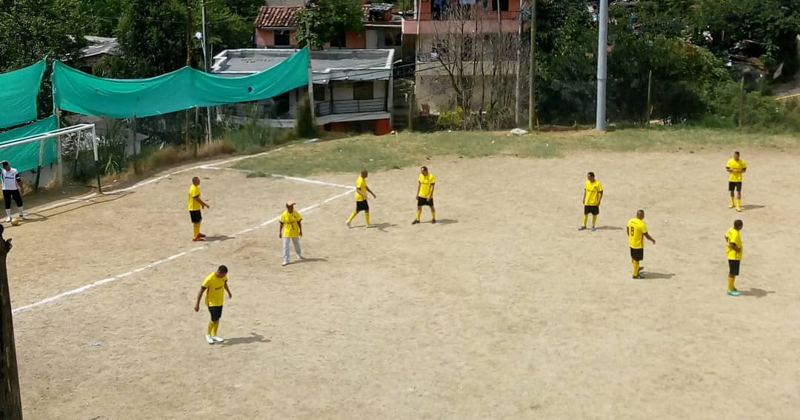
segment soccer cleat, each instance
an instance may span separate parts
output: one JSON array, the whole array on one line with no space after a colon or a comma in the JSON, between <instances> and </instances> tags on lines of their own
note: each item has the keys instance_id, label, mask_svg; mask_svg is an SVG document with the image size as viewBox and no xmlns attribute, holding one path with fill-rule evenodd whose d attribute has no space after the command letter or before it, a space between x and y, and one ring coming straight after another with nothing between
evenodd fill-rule
<instances>
[{"instance_id":1,"label":"soccer cleat","mask_svg":"<svg viewBox=\"0 0 800 420\"><path fill-rule=\"evenodd\" d=\"M193 239L192 240L192 241L197 242L204 241L206 240L202 237L199 236Z\"/></svg>"},{"instance_id":2,"label":"soccer cleat","mask_svg":"<svg viewBox=\"0 0 800 420\"><path fill-rule=\"evenodd\" d=\"M305 257L301 256L303 255L298 254L297 256L298 260L305 260Z\"/></svg>"},{"instance_id":3,"label":"soccer cleat","mask_svg":"<svg viewBox=\"0 0 800 420\"><path fill-rule=\"evenodd\" d=\"M639 274L631 277L634 279L643 279L645 278L644 274L641 273Z\"/></svg>"},{"instance_id":4,"label":"soccer cleat","mask_svg":"<svg viewBox=\"0 0 800 420\"><path fill-rule=\"evenodd\" d=\"M377 226L373 224L369 224L365 227L370 228L374 228Z\"/></svg>"},{"instance_id":5,"label":"soccer cleat","mask_svg":"<svg viewBox=\"0 0 800 420\"><path fill-rule=\"evenodd\" d=\"M24 213L20 213L19 218L20 216L20 219L24 220L28 220L28 218L26 214Z\"/></svg>"},{"instance_id":6,"label":"soccer cleat","mask_svg":"<svg viewBox=\"0 0 800 420\"><path fill-rule=\"evenodd\" d=\"M741 212L743 210L741 208L737 207L736 210L737 212Z\"/></svg>"},{"instance_id":7,"label":"soccer cleat","mask_svg":"<svg viewBox=\"0 0 800 420\"><path fill-rule=\"evenodd\" d=\"M8 216L5 220L6 223L10 223L12 220L11 216Z\"/></svg>"},{"instance_id":8,"label":"soccer cleat","mask_svg":"<svg viewBox=\"0 0 800 420\"><path fill-rule=\"evenodd\" d=\"M346 221L346 225L348 228L352 226L351 225L349 221Z\"/></svg>"},{"instance_id":9,"label":"soccer cleat","mask_svg":"<svg viewBox=\"0 0 800 420\"><path fill-rule=\"evenodd\" d=\"M736 290L728 290L727 293L727 295L732 296L740 296L740 292L739 292Z\"/></svg>"},{"instance_id":10,"label":"soccer cleat","mask_svg":"<svg viewBox=\"0 0 800 420\"><path fill-rule=\"evenodd\" d=\"M224 342L224 339L218 336L213 336L212 339L214 342L218 342L219 343Z\"/></svg>"},{"instance_id":11,"label":"soccer cleat","mask_svg":"<svg viewBox=\"0 0 800 420\"><path fill-rule=\"evenodd\" d=\"M208 236L202 233L199 233L199 235L197 235L201 238L205 238Z\"/></svg>"},{"instance_id":12,"label":"soccer cleat","mask_svg":"<svg viewBox=\"0 0 800 420\"><path fill-rule=\"evenodd\" d=\"M437 223L435 219L432 219L431 223L434 224L436 224Z\"/></svg>"},{"instance_id":13,"label":"soccer cleat","mask_svg":"<svg viewBox=\"0 0 800 420\"><path fill-rule=\"evenodd\" d=\"M214 340L212 336L210 334L206 334L205 337L208 344L214 344Z\"/></svg>"},{"instance_id":14,"label":"soccer cleat","mask_svg":"<svg viewBox=\"0 0 800 420\"><path fill-rule=\"evenodd\" d=\"M286 266L290 263L288 261L284 261L282 264L282 266Z\"/></svg>"},{"instance_id":15,"label":"soccer cleat","mask_svg":"<svg viewBox=\"0 0 800 420\"><path fill-rule=\"evenodd\" d=\"M595 232L596 231L596 227L593 226L591 229L592 232Z\"/></svg>"},{"instance_id":16,"label":"soccer cleat","mask_svg":"<svg viewBox=\"0 0 800 420\"><path fill-rule=\"evenodd\" d=\"M412 223L412 225L415 225L420 223L420 221L415 219Z\"/></svg>"},{"instance_id":17,"label":"soccer cleat","mask_svg":"<svg viewBox=\"0 0 800 420\"><path fill-rule=\"evenodd\" d=\"M729 209L733 209L734 207L734 206L732 203L729 207Z\"/></svg>"},{"instance_id":18,"label":"soccer cleat","mask_svg":"<svg viewBox=\"0 0 800 420\"><path fill-rule=\"evenodd\" d=\"M587 229L587 227L585 226L583 226L579 228L579 231L582 231Z\"/></svg>"}]
</instances>

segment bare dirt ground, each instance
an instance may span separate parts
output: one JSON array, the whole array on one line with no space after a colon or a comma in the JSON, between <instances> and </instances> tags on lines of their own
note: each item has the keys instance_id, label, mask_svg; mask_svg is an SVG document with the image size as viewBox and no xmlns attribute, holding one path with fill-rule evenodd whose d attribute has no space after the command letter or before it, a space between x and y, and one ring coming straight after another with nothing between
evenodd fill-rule
<instances>
[{"instance_id":1,"label":"bare dirt ground","mask_svg":"<svg viewBox=\"0 0 800 420\"><path fill-rule=\"evenodd\" d=\"M443 158L426 163L437 176L436 201L440 224L413 225L417 167L371 174L367 181L379 197L371 202L374 229L365 229L360 215L350 230L343 224L354 206L352 193L341 187L272 178L246 178L241 172L205 169L184 173L120 194L46 210L31 209L41 220L6 229L16 246L8 258L14 308L20 308L104 279L108 281L14 314L25 418L46 419L477 418L725 418L794 419L800 411L800 294L795 284L798 241L794 218L799 206L796 155L744 150L749 167L744 186L745 211L739 215L727 208L726 151L701 153L579 154L548 160ZM228 264L233 299L226 301L219 333L228 341L211 347L204 340L208 311L192 311L199 284L219 264ZM281 267L281 249L273 219L289 198L301 209L331 200L304 213L304 252L310 261ZM645 249L646 280L632 280L624 226L638 208L646 208L649 228L658 243ZM727 297L724 234L737 216L743 218L745 253L737 298ZM598 232L579 232L582 186L588 170L594 170L606 189ZM212 209L204 212L204 231L216 239L199 245L190 241L191 228L185 205L190 176L197 174ZM356 174L314 176L315 180L354 185Z\"/></svg>"}]
</instances>

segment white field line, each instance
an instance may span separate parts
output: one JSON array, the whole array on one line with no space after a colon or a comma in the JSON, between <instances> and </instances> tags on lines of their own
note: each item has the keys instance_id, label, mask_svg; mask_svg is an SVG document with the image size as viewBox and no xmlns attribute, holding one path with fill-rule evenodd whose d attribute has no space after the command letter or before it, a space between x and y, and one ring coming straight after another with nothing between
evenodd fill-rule
<instances>
[{"instance_id":1,"label":"white field line","mask_svg":"<svg viewBox=\"0 0 800 420\"><path fill-rule=\"evenodd\" d=\"M344 188L352 190L356 190L354 187L340 184L332 183L316 180L304 178L295 177L279 174L270 174L271 177L284 179L301 182L335 187ZM202 166L200 169L220 170L224 170L240 172L247 173L255 173L256 171L251 170L227 167Z\"/></svg>"},{"instance_id":2,"label":"white field line","mask_svg":"<svg viewBox=\"0 0 800 420\"><path fill-rule=\"evenodd\" d=\"M111 283L154 267L158 265L169 261L173 261L195 251L207 249L207 246L198 246L187 251L181 252L160 260L118 275L100 280L54 296L46 298L31 304L16 308L12 310L14 314L40 306L57 301L65 297L76 294L81 293L93 288L104 284ZM319 203L300 209L300 212L310 212L327 203L352 193L353 191L349 190L334 196L330 197ZM279 221L279 217L275 217L263 222L257 226L246 229L231 235L233 237L248 233Z\"/></svg>"},{"instance_id":3,"label":"white field line","mask_svg":"<svg viewBox=\"0 0 800 420\"><path fill-rule=\"evenodd\" d=\"M210 164L197 165L172 172L137 183L132 186L115 190L108 191L104 191L104 194L115 194L128 191L183 173L194 170L203 169L221 169L216 167L233 163L243 160L262 156L281 151L285 147L281 147L276 149L252 155L236 157ZM40 209L36 209L36 212L42 212L66 205L86 200L94 197L98 195L97 193L91 193L86 195L74 198L64 202L58 202Z\"/></svg>"}]
</instances>

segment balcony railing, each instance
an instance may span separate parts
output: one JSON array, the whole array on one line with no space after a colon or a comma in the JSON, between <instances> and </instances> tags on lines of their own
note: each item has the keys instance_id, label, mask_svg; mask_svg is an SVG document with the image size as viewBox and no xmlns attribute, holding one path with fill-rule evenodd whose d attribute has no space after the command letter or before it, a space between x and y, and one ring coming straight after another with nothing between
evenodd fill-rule
<instances>
[{"instance_id":1,"label":"balcony railing","mask_svg":"<svg viewBox=\"0 0 800 420\"><path fill-rule=\"evenodd\" d=\"M385 98L378 98L366 100L339 100L320 102L315 103L316 116L324 116L332 114L346 114L366 112L380 112L387 111Z\"/></svg>"}]
</instances>

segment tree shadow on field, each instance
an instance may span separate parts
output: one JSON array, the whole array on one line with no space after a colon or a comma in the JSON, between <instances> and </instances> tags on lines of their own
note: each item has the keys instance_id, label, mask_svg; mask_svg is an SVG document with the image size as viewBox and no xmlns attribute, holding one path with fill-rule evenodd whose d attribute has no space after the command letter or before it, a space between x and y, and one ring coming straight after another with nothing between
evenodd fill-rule
<instances>
[{"instance_id":1,"label":"tree shadow on field","mask_svg":"<svg viewBox=\"0 0 800 420\"><path fill-rule=\"evenodd\" d=\"M26 213L26 219L20 221L20 225L23 225L32 223L36 223L46 221L49 219L45 216L37 213ZM12 225L9 222L8 225Z\"/></svg>"},{"instance_id":2,"label":"tree shadow on field","mask_svg":"<svg viewBox=\"0 0 800 420\"><path fill-rule=\"evenodd\" d=\"M65 202L49 209L46 211L59 210L47 216L40 215L41 217L48 218L64 214L95 205L102 204L118 200L127 196L136 193L134 192L128 191L126 192L97 195L92 197L83 199L77 198L65 201ZM61 210L65 207L69 208ZM41 214L35 213L35 214L39 215Z\"/></svg>"},{"instance_id":3,"label":"tree shadow on field","mask_svg":"<svg viewBox=\"0 0 800 420\"><path fill-rule=\"evenodd\" d=\"M595 229L597 230L606 231L604 230L613 231L619 231L624 229L623 227L611 226L600 226Z\"/></svg>"},{"instance_id":4,"label":"tree shadow on field","mask_svg":"<svg viewBox=\"0 0 800 420\"><path fill-rule=\"evenodd\" d=\"M379 223L381 224L376 224L375 223L374 228L382 232L386 232L386 229L396 227L397 225L398 224L383 223Z\"/></svg>"},{"instance_id":5,"label":"tree shadow on field","mask_svg":"<svg viewBox=\"0 0 800 420\"><path fill-rule=\"evenodd\" d=\"M644 275L644 279L646 280L655 279L671 279L676 275L673 273L663 273L653 272L643 271L642 274Z\"/></svg>"},{"instance_id":6,"label":"tree shadow on field","mask_svg":"<svg viewBox=\"0 0 800 420\"><path fill-rule=\"evenodd\" d=\"M761 205L756 205L753 204L749 205L743 205L742 208L743 212L745 210L755 210L765 208L765 206Z\"/></svg>"},{"instance_id":7,"label":"tree shadow on field","mask_svg":"<svg viewBox=\"0 0 800 420\"><path fill-rule=\"evenodd\" d=\"M223 242L229 240L235 239L236 238L225 235L217 235L213 236L208 236L204 239L209 242Z\"/></svg>"},{"instance_id":8,"label":"tree shadow on field","mask_svg":"<svg viewBox=\"0 0 800 420\"><path fill-rule=\"evenodd\" d=\"M745 291L740 291L740 295L743 296L753 297L757 298L761 298L765 297L769 294L773 294L777 292L773 291L767 291L762 289L754 288L751 287L749 290Z\"/></svg>"},{"instance_id":9,"label":"tree shadow on field","mask_svg":"<svg viewBox=\"0 0 800 420\"><path fill-rule=\"evenodd\" d=\"M262 335L251 332L251 335L246 337L237 337L226 339L220 345L227 346L242 344L263 343L268 343L272 340L266 339Z\"/></svg>"}]
</instances>

